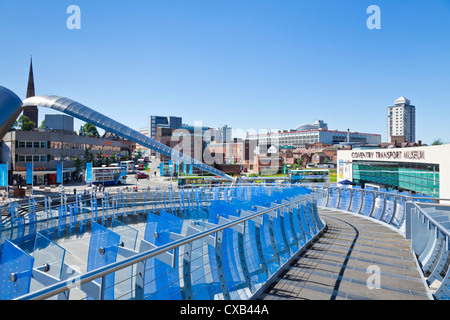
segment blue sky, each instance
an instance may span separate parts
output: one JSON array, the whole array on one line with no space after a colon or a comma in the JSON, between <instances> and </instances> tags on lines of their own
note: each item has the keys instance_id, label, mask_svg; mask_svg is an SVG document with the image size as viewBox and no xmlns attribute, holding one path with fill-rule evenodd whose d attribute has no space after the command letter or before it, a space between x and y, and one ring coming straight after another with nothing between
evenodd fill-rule
<instances>
[{"instance_id":1,"label":"blue sky","mask_svg":"<svg viewBox=\"0 0 450 320\"><path fill-rule=\"evenodd\" d=\"M52 94L69 97L135 129L146 126L148 115L173 115L183 117L183 122L190 124L201 120L203 125L214 127L224 124L240 130L291 129L302 123L322 119L333 129L378 133L386 140L386 109L400 96L406 96L417 108L417 139L430 144L436 137L450 143L450 132L448 128L450 92L450 0L421 1L409 0L342 0L245 0L95 1L73 0L44 1L0 0L0 83L25 99L30 55L33 59L37 95ZM381 30L370 30L366 27L367 7L377 4L381 10ZM70 15L65 12L72 3L81 8L81 30L69 30L65 24Z\"/></svg>"}]
</instances>

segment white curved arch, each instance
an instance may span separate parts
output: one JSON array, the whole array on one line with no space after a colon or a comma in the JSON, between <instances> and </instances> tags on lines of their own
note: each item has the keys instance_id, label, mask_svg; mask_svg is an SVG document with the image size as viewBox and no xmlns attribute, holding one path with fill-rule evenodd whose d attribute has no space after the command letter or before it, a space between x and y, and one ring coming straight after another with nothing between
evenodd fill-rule
<instances>
[{"instance_id":1,"label":"white curved arch","mask_svg":"<svg viewBox=\"0 0 450 320\"><path fill-rule=\"evenodd\" d=\"M77 102L67 98L58 96L34 96L23 101L22 107L33 106L45 107L59 111L72 116L81 120L92 124L105 130L149 148L167 156L176 161L188 164L205 171L222 177L234 182L234 179L221 171L216 169L197 160L181 153L128 127L93 110Z\"/></svg>"}]
</instances>

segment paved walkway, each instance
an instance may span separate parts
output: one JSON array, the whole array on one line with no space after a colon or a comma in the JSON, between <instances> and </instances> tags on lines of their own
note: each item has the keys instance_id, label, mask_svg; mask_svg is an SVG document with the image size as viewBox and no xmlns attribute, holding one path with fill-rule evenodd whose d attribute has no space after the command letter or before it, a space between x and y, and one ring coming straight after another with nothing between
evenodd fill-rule
<instances>
[{"instance_id":1,"label":"paved walkway","mask_svg":"<svg viewBox=\"0 0 450 320\"><path fill-rule=\"evenodd\" d=\"M411 249L409 241L393 230L376 222L352 214L326 208L320 208L319 212L322 219L326 221L327 227L323 235L305 252L284 271L276 282L271 285L261 298L265 300L339 300L365 300L369 299L380 300L430 300ZM369 270L379 270L379 289L369 289L367 283L369 278L374 279L374 274ZM373 286L376 281L368 281Z\"/></svg>"}]
</instances>

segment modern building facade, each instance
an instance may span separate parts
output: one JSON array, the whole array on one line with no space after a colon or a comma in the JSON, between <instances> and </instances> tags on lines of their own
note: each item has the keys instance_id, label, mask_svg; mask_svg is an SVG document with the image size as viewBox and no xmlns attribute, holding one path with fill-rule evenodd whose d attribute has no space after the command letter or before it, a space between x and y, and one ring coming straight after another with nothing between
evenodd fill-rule
<instances>
[{"instance_id":1,"label":"modern building facade","mask_svg":"<svg viewBox=\"0 0 450 320\"><path fill-rule=\"evenodd\" d=\"M224 125L220 127L215 129L212 129L212 140L218 142L218 143L223 142L228 142L232 141L232 128L231 128L226 125Z\"/></svg>"},{"instance_id":2,"label":"modern building facade","mask_svg":"<svg viewBox=\"0 0 450 320\"><path fill-rule=\"evenodd\" d=\"M403 96L393 102L396 105L388 107L387 121L388 123L388 142L392 142L395 138L393 137L404 136L406 142L415 142L416 138L416 115L415 106L411 105L409 100Z\"/></svg>"},{"instance_id":3,"label":"modern building facade","mask_svg":"<svg viewBox=\"0 0 450 320\"><path fill-rule=\"evenodd\" d=\"M351 143L368 144L377 144L381 143L381 135L377 134L364 133L345 131L329 130L326 123L320 120L311 125L305 124L301 125L294 130L285 130L271 133L255 135L250 135L246 138L251 141L257 141L258 146L269 146L273 145L279 147L305 148L307 145L312 144L320 143L333 145L347 142Z\"/></svg>"},{"instance_id":4,"label":"modern building facade","mask_svg":"<svg viewBox=\"0 0 450 320\"><path fill-rule=\"evenodd\" d=\"M448 160L450 157L450 144L443 145L402 148L376 149L342 150L337 151L338 161L338 182L344 180L349 180L354 182L363 186L367 184L380 186L381 188L394 189L401 191L408 191L419 194L423 194L435 197L450 199L450 163Z\"/></svg>"},{"instance_id":5,"label":"modern building facade","mask_svg":"<svg viewBox=\"0 0 450 320\"><path fill-rule=\"evenodd\" d=\"M104 157L110 157L114 155L119 158L124 153L131 153L129 141L118 139L106 139L93 137L79 136L73 132L69 133L64 131L48 130L35 130L33 131L12 131L6 134L2 143L2 149L1 162L7 164L9 175L11 179L16 176L21 176L24 180L26 177L26 163L33 163L34 171L34 185L41 185L56 184L56 167L58 163L64 162L64 177L66 181L75 178L75 159L85 160L86 150L90 149L96 158L101 151Z\"/></svg>"}]
</instances>

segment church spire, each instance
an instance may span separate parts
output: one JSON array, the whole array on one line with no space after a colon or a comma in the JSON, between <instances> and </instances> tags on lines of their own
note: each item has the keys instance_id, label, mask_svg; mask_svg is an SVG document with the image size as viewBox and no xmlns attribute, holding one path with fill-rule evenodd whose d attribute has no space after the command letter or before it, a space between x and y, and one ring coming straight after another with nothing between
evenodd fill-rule
<instances>
[{"instance_id":1,"label":"church spire","mask_svg":"<svg viewBox=\"0 0 450 320\"><path fill-rule=\"evenodd\" d=\"M31 57L29 74L28 81L27 93L26 98L27 98L35 96L34 78L33 73L32 57Z\"/></svg>"},{"instance_id":2,"label":"church spire","mask_svg":"<svg viewBox=\"0 0 450 320\"><path fill-rule=\"evenodd\" d=\"M29 74L27 92L26 98L34 97L35 96L34 77L33 72L32 57L31 57ZM29 106L24 109L23 114L23 115L27 117L38 126L38 107L36 106Z\"/></svg>"}]
</instances>

